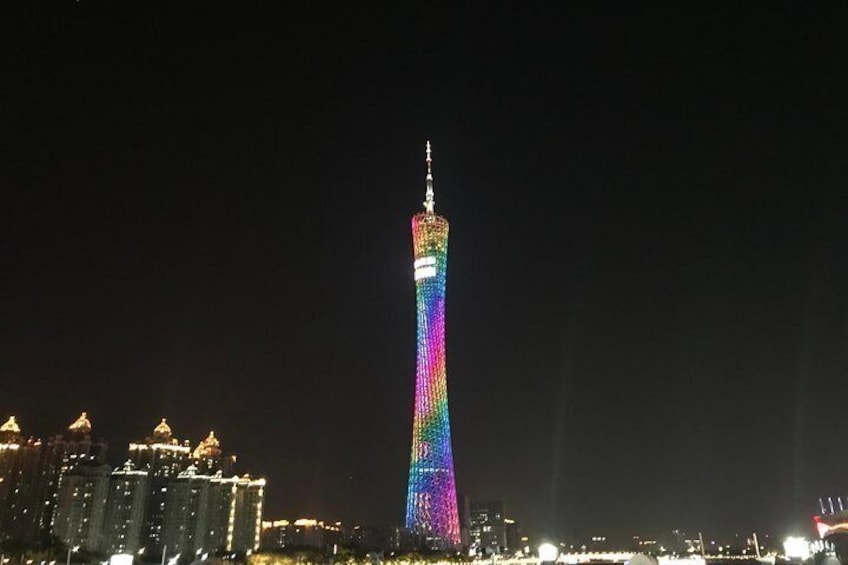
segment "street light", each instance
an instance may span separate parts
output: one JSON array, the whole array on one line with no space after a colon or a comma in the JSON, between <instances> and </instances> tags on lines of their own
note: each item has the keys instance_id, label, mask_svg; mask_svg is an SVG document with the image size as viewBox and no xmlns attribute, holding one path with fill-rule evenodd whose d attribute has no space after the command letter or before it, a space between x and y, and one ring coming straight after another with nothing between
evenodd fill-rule
<instances>
[{"instance_id":1,"label":"street light","mask_svg":"<svg viewBox=\"0 0 848 565\"><path fill-rule=\"evenodd\" d=\"M67 562L66 560L67 565L70 565L71 561L71 554L76 552L79 551L80 547L78 544L77 546L69 547L68 549L67 558Z\"/></svg>"},{"instance_id":2,"label":"street light","mask_svg":"<svg viewBox=\"0 0 848 565\"><path fill-rule=\"evenodd\" d=\"M547 564L554 563L558 556L558 548L554 544L548 543L544 543L539 546L537 550L539 559L541 564Z\"/></svg>"},{"instance_id":3,"label":"street light","mask_svg":"<svg viewBox=\"0 0 848 565\"><path fill-rule=\"evenodd\" d=\"M797 560L804 561L808 559L811 553L809 543L804 537L788 536L783 543L785 557L790 560Z\"/></svg>"}]
</instances>

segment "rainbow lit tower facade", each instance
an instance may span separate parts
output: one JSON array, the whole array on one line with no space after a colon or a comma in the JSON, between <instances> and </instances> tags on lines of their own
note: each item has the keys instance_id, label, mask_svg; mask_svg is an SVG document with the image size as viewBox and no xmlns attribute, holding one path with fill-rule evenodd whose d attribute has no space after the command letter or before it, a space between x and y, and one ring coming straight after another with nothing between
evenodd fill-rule
<instances>
[{"instance_id":1,"label":"rainbow lit tower facade","mask_svg":"<svg viewBox=\"0 0 848 565\"><path fill-rule=\"evenodd\" d=\"M460 544L460 536L448 406L445 346L445 289L449 224L446 219L434 213L434 200L431 149L427 141L426 158L427 169L425 210L413 216L412 223L417 310L417 361L414 421L406 513L406 527L426 537L433 543L454 548Z\"/></svg>"}]
</instances>

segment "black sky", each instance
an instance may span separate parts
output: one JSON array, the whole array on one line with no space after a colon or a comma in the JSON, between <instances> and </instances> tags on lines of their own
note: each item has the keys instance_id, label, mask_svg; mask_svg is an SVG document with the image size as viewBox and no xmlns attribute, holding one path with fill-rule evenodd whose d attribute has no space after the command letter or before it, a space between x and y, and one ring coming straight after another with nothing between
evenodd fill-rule
<instances>
[{"instance_id":1,"label":"black sky","mask_svg":"<svg viewBox=\"0 0 848 565\"><path fill-rule=\"evenodd\" d=\"M3 6L0 78L0 269L0 415L17 414L26 432L45 437L86 409L119 463L127 441L143 437L166 415L177 436L197 442L212 427L246 470L269 477L267 515L393 524L402 520L411 419L415 339L410 220L423 198L423 141L433 141L437 207L451 222L448 286L448 361L454 448L459 488L473 496L505 499L512 515L535 531L657 535L674 527L719 534L807 527L818 495L846 489L844 434L848 327L848 198L848 5L844 3L551 3L406 3L336 7L309 2L268 4L269 11L225 5L81 2Z\"/></svg>"}]
</instances>

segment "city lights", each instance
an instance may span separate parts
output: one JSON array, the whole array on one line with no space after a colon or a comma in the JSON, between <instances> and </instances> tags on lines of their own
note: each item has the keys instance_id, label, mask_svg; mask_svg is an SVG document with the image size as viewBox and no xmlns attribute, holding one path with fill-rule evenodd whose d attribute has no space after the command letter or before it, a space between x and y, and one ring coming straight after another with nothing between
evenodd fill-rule
<instances>
[{"instance_id":1,"label":"city lights","mask_svg":"<svg viewBox=\"0 0 848 565\"><path fill-rule=\"evenodd\" d=\"M538 548L538 554L539 560L543 563L555 562L558 556L559 552L558 548L554 544L548 543L542 543Z\"/></svg>"},{"instance_id":2,"label":"city lights","mask_svg":"<svg viewBox=\"0 0 848 565\"><path fill-rule=\"evenodd\" d=\"M810 546L808 541L804 537L789 536L783 541L784 554L787 559L798 560L804 561L810 557Z\"/></svg>"},{"instance_id":3,"label":"city lights","mask_svg":"<svg viewBox=\"0 0 848 565\"><path fill-rule=\"evenodd\" d=\"M230 466L236 456L223 454L218 439L211 432L192 454L187 441L178 442L164 418L145 441L131 443L123 464L113 469L105 459L106 443L92 440L92 425L84 411L62 434L52 436L46 444L25 437L12 417L0 433L0 445L16 445L18 450L0 450L0 502L8 502L13 510L6 522L0 521L0 535L4 534L3 526L15 521L22 522L34 516L29 526L42 528L66 546L65 564L87 557L86 552L100 552L111 557L104 565L129 565L146 554L165 553L166 547L177 554L212 547L233 551L253 550L259 547L266 479L233 474ZM34 491L40 496L22 497Z\"/></svg>"}]
</instances>

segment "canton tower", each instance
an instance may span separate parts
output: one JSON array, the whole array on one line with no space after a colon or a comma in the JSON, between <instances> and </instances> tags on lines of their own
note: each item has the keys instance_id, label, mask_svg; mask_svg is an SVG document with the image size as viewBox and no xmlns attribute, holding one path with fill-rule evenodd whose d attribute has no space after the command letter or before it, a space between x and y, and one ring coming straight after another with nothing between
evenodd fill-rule
<instances>
[{"instance_id":1,"label":"canton tower","mask_svg":"<svg viewBox=\"0 0 848 565\"><path fill-rule=\"evenodd\" d=\"M459 546L460 536L449 419L445 351L445 289L449 224L446 219L435 214L431 152L430 143L426 144L426 198L423 211L413 216L412 225L417 312L417 362L413 430L406 514L406 527L426 537L435 544L452 547Z\"/></svg>"}]
</instances>

